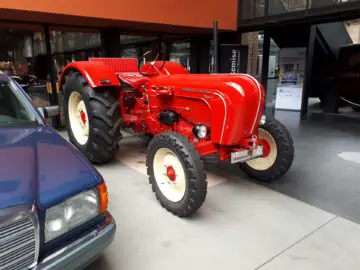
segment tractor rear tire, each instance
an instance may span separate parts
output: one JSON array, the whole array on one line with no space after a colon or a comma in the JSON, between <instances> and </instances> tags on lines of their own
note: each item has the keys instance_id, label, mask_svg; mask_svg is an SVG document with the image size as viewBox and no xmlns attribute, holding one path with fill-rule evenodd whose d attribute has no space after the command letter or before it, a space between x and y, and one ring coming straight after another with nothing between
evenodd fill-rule
<instances>
[{"instance_id":1,"label":"tractor rear tire","mask_svg":"<svg viewBox=\"0 0 360 270\"><path fill-rule=\"evenodd\" d=\"M173 132L168 132L156 135L151 140L147 149L147 172L152 189L157 199L163 207L173 214L182 217L187 217L192 215L201 207L205 200L207 192L207 179L203 164L199 154L188 140L188 139L180 134Z\"/></svg>"},{"instance_id":2,"label":"tractor rear tire","mask_svg":"<svg viewBox=\"0 0 360 270\"><path fill-rule=\"evenodd\" d=\"M119 113L119 101L116 97L116 89L100 88L95 90L89 86L87 82L79 72L70 72L65 78L65 82L63 86L64 100L63 104L66 124L70 141L91 162L97 164L105 163L112 160L118 151L118 143L122 136L120 131L121 121ZM85 120L83 122L83 115Z\"/></svg>"},{"instance_id":3,"label":"tractor rear tire","mask_svg":"<svg viewBox=\"0 0 360 270\"><path fill-rule=\"evenodd\" d=\"M267 141L270 147L270 152L268 156L254 159L240 164L240 168L251 178L264 182L270 182L280 178L288 171L292 164L294 156L294 150L293 141L290 133L282 123L275 119L270 121L269 121L259 127L259 138Z\"/></svg>"}]
</instances>

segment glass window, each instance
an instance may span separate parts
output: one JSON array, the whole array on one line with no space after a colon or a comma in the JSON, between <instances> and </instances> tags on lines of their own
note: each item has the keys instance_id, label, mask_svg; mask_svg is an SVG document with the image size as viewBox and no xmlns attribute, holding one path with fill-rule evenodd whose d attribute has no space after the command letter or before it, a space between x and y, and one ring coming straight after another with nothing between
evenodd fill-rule
<instances>
[{"instance_id":1,"label":"glass window","mask_svg":"<svg viewBox=\"0 0 360 270\"><path fill-rule=\"evenodd\" d=\"M148 59L154 59L158 53L159 47L158 37L156 36L150 36L130 35L120 35L120 44L123 48L121 50L121 57L126 58L136 58L140 57L144 52L151 51L151 53L148 57Z\"/></svg>"},{"instance_id":2,"label":"glass window","mask_svg":"<svg viewBox=\"0 0 360 270\"><path fill-rule=\"evenodd\" d=\"M53 53L60 53L79 50L83 50L88 49L101 47L101 38L99 33L91 33L73 32L69 32L51 31L51 44Z\"/></svg>"},{"instance_id":3,"label":"glass window","mask_svg":"<svg viewBox=\"0 0 360 270\"><path fill-rule=\"evenodd\" d=\"M269 15L274 15L283 13L290 12L305 10L307 7L307 1L309 0L270 0L269 3Z\"/></svg>"},{"instance_id":4,"label":"glass window","mask_svg":"<svg viewBox=\"0 0 360 270\"><path fill-rule=\"evenodd\" d=\"M309 0L309 7L314 8L318 8L323 7L330 6L342 3L348 2L350 1L344 0Z\"/></svg>"},{"instance_id":5,"label":"glass window","mask_svg":"<svg viewBox=\"0 0 360 270\"><path fill-rule=\"evenodd\" d=\"M135 47L127 47L129 48L125 48L121 50L121 57L126 58L138 58L138 49Z\"/></svg>"},{"instance_id":6,"label":"glass window","mask_svg":"<svg viewBox=\"0 0 360 270\"><path fill-rule=\"evenodd\" d=\"M121 35L120 38L120 44L129 44L142 43L157 40L157 37L151 36L144 36L126 35Z\"/></svg>"},{"instance_id":7,"label":"glass window","mask_svg":"<svg viewBox=\"0 0 360 270\"><path fill-rule=\"evenodd\" d=\"M265 6L265 0L239 0L239 13L238 15L239 19L243 20L250 19L258 17L262 17L266 14L264 14Z\"/></svg>"},{"instance_id":8,"label":"glass window","mask_svg":"<svg viewBox=\"0 0 360 270\"><path fill-rule=\"evenodd\" d=\"M266 105L267 115L268 115L273 112L275 104L277 87L280 79L279 69L280 57L280 48L272 38L270 40L270 51L269 55L268 74L268 78L266 88Z\"/></svg>"},{"instance_id":9,"label":"glass window","mask_svg":"<svg viewBox=\"0 0 360 270\"><path fill-rule=\"evenodd\" d=\"M306 8L307 0L281 0L281 1L284 6L286 10L287 11L291 11L304 10Z\"/></svg>"},{"instance_id":10,"label":"glass window","mask_svg":"<svg viewBox=\"0 0 360 270\"><path fill-rule=\"evenodd\" d=\"M31 106L26 99L21 93L14 82L5 80L1 80L0 83L0 127L9 127L26 125L31 124L38 124L37 118L35 113Z\"/></svg>"},{"instance_id":11,"label":"glass window","mask_svg":"<svg viewBox=\"0 0 360 270\"><path fill-rule=\"evenodd\" d=\"M188 41L184 42L176 42L172 43L171 48L170 54L169 55L170 61L173 61L178 63L185 67L189 72L190 70L190 42Z\"/></svg>"},{"instance_id":12,"label":"glass window","mask_svg":"<svg viewBox=\"0 0 360 270\"><path fill-rule=\"evenodd\" d=\"M262 54L263 42L263 33L258 31L254 32L242 33L242 45L247 45L248 47L248 54L247 73L253 76L259 80L261 79Z\"/></svg>"},{"instance_id":13,"label":"glass window","mask_svg":"<svg viewBox=\"0 0 360 270\"><path fill-rule=\"evenodd\" d=\"M46 106L50 104L50 102L46 86L46 78L49 71L49 66L46 54L45 38L42 26L32 26L20 24L14 25L4 25L0 23L0 70L13 78L28 94L36 106Z\"/></svg>"}]
</instances>

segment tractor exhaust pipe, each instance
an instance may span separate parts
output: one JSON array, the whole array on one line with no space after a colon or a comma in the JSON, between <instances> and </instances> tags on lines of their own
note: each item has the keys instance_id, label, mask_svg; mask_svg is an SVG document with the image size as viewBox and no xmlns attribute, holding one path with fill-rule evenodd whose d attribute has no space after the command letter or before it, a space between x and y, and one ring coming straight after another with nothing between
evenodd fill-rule
<instances>
[{"instance_id":1,"label":"tractor exhaust pipe","mask_svg":"<svg viewBox=\"0 0 360 270\"><path fill-rule=\"evenodd\" d=\"M213 73L219 73L219 59L218 50L219 46L218 45L218 22L219 21L215 20L213 26L213 48L214 62Z\"/></svg>"}]
</instances>

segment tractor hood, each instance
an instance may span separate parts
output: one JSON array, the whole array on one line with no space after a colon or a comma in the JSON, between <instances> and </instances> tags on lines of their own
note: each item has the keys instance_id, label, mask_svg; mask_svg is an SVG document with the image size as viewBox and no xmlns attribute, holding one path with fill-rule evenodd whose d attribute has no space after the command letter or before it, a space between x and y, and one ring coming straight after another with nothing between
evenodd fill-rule
<instances>
[{"instance_id":1,"label":"tractor hood","mask_svg":"<svg viewBox=\"0 0 360 270\"><path fill-rule=\"evenodd\" d=\"M257 134L257 127L264 110L265 100L265 94L264 89L256 79L246 74L195 74L193 75L185 74L180 75L162 76L154 77L150 82L157 87L165 86L166 87L173 86L175 91L174 108L181 105L179 99L183 98L183 104L187 106L187 110L182 110L181 115L194 124L203 123L208 125L211 130L211 137L213 142L225 145L239 145L245 137Z\"/></svg>"},{"instance_id":2,"label":"tractor hood","mask_svg":"<svg viewBox=\"0 0 360 270\"><path fill-rule=\"evenodd\" d=\"M23 204L31 204L36 201L40 209L45 209L64 200L69 197L86 189L96 186L100 180L95 171L79 153L75 151L71 145L67 142L51 128L46 126L36 126L38 127L9 129L0 127L0 209Z\"/></svg>"}]
</instances>

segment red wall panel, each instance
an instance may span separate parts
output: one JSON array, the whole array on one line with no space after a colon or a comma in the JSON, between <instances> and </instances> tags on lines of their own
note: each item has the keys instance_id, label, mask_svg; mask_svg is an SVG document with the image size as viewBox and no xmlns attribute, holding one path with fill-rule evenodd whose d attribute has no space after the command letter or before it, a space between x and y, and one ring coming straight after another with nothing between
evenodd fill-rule
<instances>
[{"instance_id":1,"label":"red wall panel","mask_svg":"<svg viewBox=\"0 0 360 270\"><path fill-rule=\"evenodd\" d=\"M237 0L105 0L101 1L89 0L15 0L11 1L1 1L0 5L0 9L5 9L41 12L56 14L79 16L113 20L118 21L162 24L188 27L207 28L211 28L213 20L219 20L219 29L230 30L236 30L237 10Z\"/></svg>"}]
</instances>

